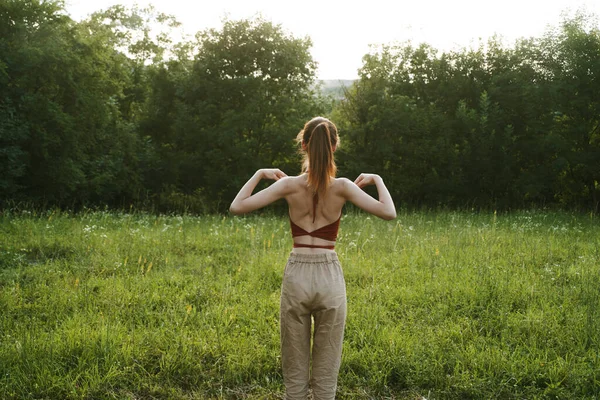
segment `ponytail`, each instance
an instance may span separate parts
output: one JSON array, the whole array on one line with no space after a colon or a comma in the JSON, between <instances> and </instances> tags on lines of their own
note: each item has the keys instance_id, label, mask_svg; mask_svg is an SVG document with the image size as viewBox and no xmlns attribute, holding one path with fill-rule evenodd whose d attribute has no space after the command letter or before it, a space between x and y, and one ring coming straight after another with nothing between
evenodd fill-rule
<instances>
[{"instance_id":1,"label":"ponytail","mask_svg":"<svg viewBox=\"0 0 600 400\"><path fill-rule=\"evenodd\" d=\"M333 178L335 177L337 170L334 159L334 148L338 143L338 138L337 129L332 122L324 118L317 117L307 123L298 136L298 140L306 145L306 152L304 155L303 171L308 173L308 185L316 196L323 198Z\"/></svg>"},{"instance_id":2,"label":"ponytail","mask_svg":"<svg viewBox=\"0 0 600 400\"><path fill-rule=\"evenodd\" d=\"M333 150L330 139L330 132L327 123L322 122L315 127L308 142L307 149L309 166L308 175L308 184L319 197L323 197L329 185L332 175L335 176L336 168L333 157Z\"/></svg>"}]
</instances>

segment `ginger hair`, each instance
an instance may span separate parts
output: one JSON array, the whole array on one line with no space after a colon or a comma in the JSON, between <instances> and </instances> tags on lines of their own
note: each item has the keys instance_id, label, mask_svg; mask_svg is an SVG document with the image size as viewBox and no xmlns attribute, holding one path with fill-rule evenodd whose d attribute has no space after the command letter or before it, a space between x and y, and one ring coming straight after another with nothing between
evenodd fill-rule
<instances>
[{"instance_id":1,"label":"ginger hair","mask_svg":"<svg viewBox=\"0 0 600 400\"><path fill-rule=\"evenodd\" d=\"M307 122L298 135L297 140L302 146L300 151L303 155L303 160L302 171L308 173L308 185L319 198L324 196L331 182L336 176L337 169L334 158L334 152L339 144L339 139L337 127L333 123L327 119L322 117L316 117Z\"/></svg>"}]
</instances>

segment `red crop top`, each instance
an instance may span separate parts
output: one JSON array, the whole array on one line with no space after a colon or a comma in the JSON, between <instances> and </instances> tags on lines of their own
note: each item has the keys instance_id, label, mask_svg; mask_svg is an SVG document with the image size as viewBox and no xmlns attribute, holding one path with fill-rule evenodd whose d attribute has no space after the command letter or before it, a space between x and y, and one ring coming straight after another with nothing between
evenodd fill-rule
<instances>
[{"instance_id":1,"label":"red crop top","mask_svg":"<svg viewBox=\"0 0 600 400\"><path fill-rule=\"evenodd\" d=\"M292 232L292 237L302 236L306 236L306 235L330 241L336 241L341 218L341 214L337 221L312 231L308 232L294 223L290 217L290 224ZM334 249L334 246L328 245L315 245L294 243L294 247L321 248ZM318 201L317 195L313 199L313 223L316 216L316 205Z\"/></svg>"}]
</instances>

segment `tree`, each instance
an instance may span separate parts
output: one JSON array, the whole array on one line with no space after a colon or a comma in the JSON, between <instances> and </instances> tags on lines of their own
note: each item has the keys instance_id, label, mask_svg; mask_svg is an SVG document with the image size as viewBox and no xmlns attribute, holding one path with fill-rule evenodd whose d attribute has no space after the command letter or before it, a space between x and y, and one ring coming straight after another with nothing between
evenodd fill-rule
<instances>
[{"instance_id":1,"label":"tree","mask_svg":"<svg viewBox=\"0 0 600 400\"><path fill-rule=\"evenodd\" d=\"M198 49L192 62L182 57L157 69L153 75L154 84L148 110L142 123L144 132L155 144L162 160L173 161L172 167L162 169L166 187L188 194L197 193L222 210L249 175L259 168L269 164L291 171L297 167L293 139L305 121L321 110L312 87L316 65L309 53L310 39L297 39L284 32L281 27L259 18L253 20L225 21L222 30L213 29L198 33L194 44L189 47Z\"/></svg>"},{"instance_id":2,"label":"tree","mask_svg":"<svg viewBox=\"0 0 600 400\"><path fill-rule=\"evenodd\" d=\"M572 19L565 19L560 28L549 31L543 38L520 39L513 48L506 48L497 36L475 48L440 53L426 44L383 46L364 57L359 79L333 113L339 117L347 138L342 166L356 173L368 169L387 174L394 196L410 205L472 205L503 208L555 204L566 206L598 206L600 191L600 111L598 79L600 72L600 34L594 19L579 15Z\"/></svg>"},{"instance_id":3,"label":"tree","mask_svg":"<svg viewBox=\"0 0 600 400\"><path fill-rule=\"evenodd\" d=\"M0 159L7 162L2 164L2 200L13 199L64 205L99 204L114 204L134 199L140 189L139 154L143 153L144 143L138 139L136 128L140 105L145 102L143 69L151 51L162 52L145 36L130 45L128 55L121 49L138 29L147 34L147 21L138 13L126 13L120 6L95 15L88 21L76 23L65 14L63 2L10 0L0 4L0 84L2 88L0 99ZM128 30L125 34L117 29L115 19L126 21Z\"/></svg>"},{"instance_id":4,"label":"tree","mask_svg":"<svg viewBox=\"0 0 600 400\"><path fill-rule=\"evenodd\" d=\"M9 0L0 4L0 48L2 96L0 100L4 116L2 126L3 153L8 155L8 176L10 181L5 180L5 186L10 186L7 195L29 198L64 199L83 181L83 154L82 143L86 139L75 126L75 116L70 113L77 105L78 97L74 91L77 75L72 66L78 62L70 42L73 35L73 25L68 17L62 13L62 2L54 1L45 2Z\"/></svg>"},{"instance_id":5,"label":"tree","mask_svg":"<svg viewBox=\"0 0 600 400\"><path fill-rule=\"evenodd\" d=\"M580 13L569 19L565 19L559 29L550 30L540 42L543 57L540 61L544 72L552 78L552 85L554 126L552 133L556 138L555 144L560 147L559 167L560 193L559 200L566 204L591 205L597 210L600 201L600 31L597 19Z\"/></svg>"}]
</instances>

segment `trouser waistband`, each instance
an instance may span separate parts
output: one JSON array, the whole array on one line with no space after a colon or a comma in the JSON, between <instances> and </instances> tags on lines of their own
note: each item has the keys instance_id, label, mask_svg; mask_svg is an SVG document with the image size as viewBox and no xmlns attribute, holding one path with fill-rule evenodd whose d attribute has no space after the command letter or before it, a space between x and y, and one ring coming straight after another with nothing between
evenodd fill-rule
<instances>
[{"instance_id":1,"label":"trouser waistband","mask_svg":"<svg viewBox=\"0 0 600 400\"><path fill-rule=\"evenodd\" d=\"M310 254L300 253L291 252L289 258L290 261L294 261L306 263L316 263L337 261L339 262L338 256L335 252L319 253Z\"/></svg>"}]
</instances>

